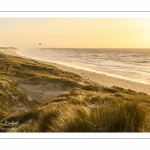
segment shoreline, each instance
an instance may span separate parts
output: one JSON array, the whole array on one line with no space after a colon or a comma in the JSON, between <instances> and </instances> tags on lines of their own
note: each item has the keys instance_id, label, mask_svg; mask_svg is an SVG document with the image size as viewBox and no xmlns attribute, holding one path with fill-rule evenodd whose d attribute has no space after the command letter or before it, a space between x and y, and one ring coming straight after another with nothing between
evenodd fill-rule
<instances>
[{"instance_id":1,"label":"shoreline","mask_svg":"<svg viewBox=\"0 0 150 150\"><path fill-rule=\"evenodd\" d=\"M118 78L105 75L106 74L100 74L93 72L88 71L80 69L76 69L72 67L70 67L63 65L52 62L42 61L43 60L34 59L34 60L51 65L56 67L64 71L72 72L81 76L82 78L90 80L95 82L103 86L111 87L114 86L123 87L121 88L130 89L139 92L143 92L149 94L150 96L150 86L149 84L145 84L128 80ZM12 49L8 49L6 50L0 49L0 53L1 52L8 55L16 56L28 59L33 59L33 58L25 56L20 56L22 55L17 54L16 50Z\"/></svg>"}]
</instances>

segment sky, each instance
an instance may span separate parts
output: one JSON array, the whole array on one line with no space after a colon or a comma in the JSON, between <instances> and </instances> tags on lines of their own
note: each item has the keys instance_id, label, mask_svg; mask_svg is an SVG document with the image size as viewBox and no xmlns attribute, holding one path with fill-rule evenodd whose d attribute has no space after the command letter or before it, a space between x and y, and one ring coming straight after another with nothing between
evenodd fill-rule
<instances>
[{"instance_id":1,"label":"sky","mask_svg":"<svg viewBox=\"0 0 150 150\"><path fill-rule=\"evenodd\" d=\"M29 48L34 48L39 47L44 48L150 48L150 18L0 18L0 47L6 47ZM38 44L41 43L41 45Z\"/></svg>"}]
</instances>

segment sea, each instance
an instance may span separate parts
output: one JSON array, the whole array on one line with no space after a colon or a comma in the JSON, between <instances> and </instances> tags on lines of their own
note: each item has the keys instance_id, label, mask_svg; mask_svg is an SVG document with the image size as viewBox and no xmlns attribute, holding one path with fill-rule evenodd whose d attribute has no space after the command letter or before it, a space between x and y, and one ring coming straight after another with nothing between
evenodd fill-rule
<instances>
[{"instance_id":1,"label":"sea","mask_svg":"<svg viewBox=\"0 0 150 150\"><path fill-rule=\"evenodd\" d=\"M130 49L130 48L123 49L115 48L108 48L110 49L102 48L98 49L98 48L94 49L80 48L58 48L60 49L52 48L33 48L31 49L19 49L17 52L19 55L29 57L33 59L56 63L71 67L78 69L82 69L88 71L94 72L99 74L103 74L108 76L115 77L128 80L146 84L150 84L150 49L134 48Z\"/></svg>"}]
</instances>

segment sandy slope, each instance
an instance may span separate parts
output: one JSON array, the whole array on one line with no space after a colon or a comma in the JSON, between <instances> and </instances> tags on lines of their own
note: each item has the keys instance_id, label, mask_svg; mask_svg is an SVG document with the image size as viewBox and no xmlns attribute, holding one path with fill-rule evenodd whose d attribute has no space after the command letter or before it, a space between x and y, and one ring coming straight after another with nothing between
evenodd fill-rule
<instances>
[{"instance_id":1,"label":"sandy slope","mask_svg":"<svg viewBox=\"0 0 150 150\"><path fill-rule=\"evenodd\" d=\"M40 101L41 102L46 102L46 101L51 99L65 92L67 92L71 90L71 88L67 87L69 88L64 88L63 84L59 83L49 83L44 85L42 84L35 85L25 84L21 84L23 83L19 84L18 89L18 90L22 91L22 92L27 94L29 100L36 99Z\"/></svg>"},{"instance_id":2,"label":"sandy slope","mask_svg":"<svg viewBox=\"0 0 150 150\"><path fill-rule=\"evenodd\" d=\"M65 87L64 84L60 83L48 83L44 82L40 84L34 85L26 83L21 79L15 78L13 80L17 81L18 85L18 90L22 92L27 94L29 100L31 100L35 99L43 103L44 102L45 102L59 95L69 91L73 88L69 87ZM4 52L2 53L14 56L18 56L15 49L9 49L11 48L5 49L1 49L0 47L0 52ZM16 107L15 109L17 109Z\"/></svg>"},{"instance_id":3,"label":"sandy slope","mask_svg":"<svg viewBox=\"0 0 150 150\"><path fill-rule=\"evenodd\" d=\"M63 71L68 71L78 74L84 78L87 79L91 80L104 86L106 86L110 87L115 85L116 86L122 87L127 89L131 89L139 92L143 92L149 94L150 94L150 85L146 84L144 84L140 83L127 80L125 80L121 79L108 76L102 74L98 74L93 72L85 71L86 70L77 69L69 67L66 67L66 66L54 63L44 62L45 63L50 64L59 68L60 69L65 70ZM3 53L16 56L17 55L15 50L7 50L3 51ZM2 51L1 49L0 51Z\"/></svg>"}]
</instances>

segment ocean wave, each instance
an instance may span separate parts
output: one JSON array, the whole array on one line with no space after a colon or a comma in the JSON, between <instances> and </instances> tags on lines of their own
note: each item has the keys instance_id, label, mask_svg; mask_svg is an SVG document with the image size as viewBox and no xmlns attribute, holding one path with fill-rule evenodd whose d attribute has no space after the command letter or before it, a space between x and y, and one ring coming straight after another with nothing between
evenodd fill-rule
<instances>
[{"instance_id":1,"label":"ocean wave","mask_svg":"<svg viewBox=\"0 0 150 150\"><path fill-rule=\"evenodd\" d=\"M77 68L89 70L98 73L104 72L109 75L118 77L143 83L150 84L150 50L146 49L137 50L135 49L50 49L46 48L48 49L19 49L18 54L31 57L32 58L41 59L47 61L53 62L57 62L70 66Z\"/></svg>"}]
</instances>

